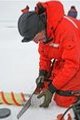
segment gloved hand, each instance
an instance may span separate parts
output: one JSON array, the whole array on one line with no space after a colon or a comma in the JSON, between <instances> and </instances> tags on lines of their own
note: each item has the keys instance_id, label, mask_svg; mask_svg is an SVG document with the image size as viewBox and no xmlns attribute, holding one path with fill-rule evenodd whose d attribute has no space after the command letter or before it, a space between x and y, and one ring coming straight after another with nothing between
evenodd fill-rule
<instances>
[{"instance_id":1,"label":"gloved hand","mask_svg":"<svg viewBox=\"0 0 80 120\"><path fill-rule=\"evenodd\" d=\"M43 83L45 78L42 74L41 76L38 76L37 80L36 78L36 83L38 86L39 83Z\"/></svg>"},{"instance_id":2,"label":"gloved hand","mask_svg":"<svg viewBox=\"0 0 80 120\"><path fill-rule=\"evenodd\" d=\"M53 94L58 90L54 87L56 86L53 86L51 83L48 87L48 89L46 89L46 90L41 92L38 97L40 99L42 97L44 97L44 102L39 106L42 107L47 108L49 105L52 99Z\"/></svg>"},{"instance_id":3,"label":"gloved hand","mask_svg":"<svg viewBox=\"0 0 80 120\"><path fill-rule=\"evenodd\" d=\"M48 90L43 91L45 92L40 93L40 95L36 98L40 98L44 96L44 102L39 106L42 107L47 108L49 105L52 99L53 94Z\"/></svg>"},{"instance_id":4,"label":"gloved hand","mask_svg":"<svg viewBox=\"0 0 80 120\"><path fill-rule=\"evenodd\" d=\"M40 84L43 83L46 78L48 78L48 72L45 70L39 70L39 75L36 80L36 82L37 86L40 82Z\"/></svg>"}]
</instances>

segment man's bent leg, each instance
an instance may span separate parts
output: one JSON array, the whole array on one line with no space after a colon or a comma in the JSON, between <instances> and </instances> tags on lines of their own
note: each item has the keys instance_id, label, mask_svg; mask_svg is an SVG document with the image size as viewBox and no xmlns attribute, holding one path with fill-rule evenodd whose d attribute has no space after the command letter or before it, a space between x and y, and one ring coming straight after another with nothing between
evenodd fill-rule
<instances>
[{"instance_id":1,"label":"man's bent leg","mask_svg":"<svg viewBox=\"0 0 80 120\"><path fill-rule=\"evenodd\" d=\"M69 96L70 97L62 96L61 96L57 94L54 95L54 100L56 103L58 105L62 107L69 107L71 105L75 102L76 102L77 98L72 96L71 97Z\"/></svg>"}]
</instances>

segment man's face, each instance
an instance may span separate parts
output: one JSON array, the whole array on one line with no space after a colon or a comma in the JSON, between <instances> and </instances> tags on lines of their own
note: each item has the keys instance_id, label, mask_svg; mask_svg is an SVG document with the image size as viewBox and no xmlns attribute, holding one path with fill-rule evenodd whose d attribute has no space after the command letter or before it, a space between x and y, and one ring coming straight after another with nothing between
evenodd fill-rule
<instances>
[{"instance_id":1,"label":"man's face","mask_svg":"<svg viewBox=\"0 0 80 120\"><path fill-rule=\"evenodd\" d=\"M46 35L44 30L42 31L37 34L36 35L33 40L37 45L40 41L45 42L46 42Z\"/></svg>"}]
</instances>

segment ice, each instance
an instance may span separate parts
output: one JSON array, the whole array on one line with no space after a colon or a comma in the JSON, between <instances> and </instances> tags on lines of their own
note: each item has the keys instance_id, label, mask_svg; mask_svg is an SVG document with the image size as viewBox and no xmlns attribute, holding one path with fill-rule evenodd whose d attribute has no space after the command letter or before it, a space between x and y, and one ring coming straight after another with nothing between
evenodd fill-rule
<instances>
[{"instance_id":1,"label":"ice","mask_svg":"<svg viewBox=\"0 0 80 120\"><path fill-rule=\"evenodd\" d=\"M44 97L39 98L41 99L36 98L39 96L35 94L32 96L31 103L31 105L36 108L40 106L44 101Z\"/></svg>"},{"instance_id":2,"label":"ice","mask_svg":"<svg viewBox=\"0 0 80 120\"><path fill-rule=\"evenodd\" d=\"M7 92L12 92L10 91L17 92L31 93L34 91L35 87L35 80L38 75L38 65L39 55L37 51L38 47L37 49L38 46L32 42L28 43L21 43L22 37L19 35L17 27L17 22L21 12L20 10L24 8L26 5L26 4L30 5L31 9L33 9L36 2L39 2L35 0L29 1L31 0L15 0L11 1L5 0L2 1L0 0L0 91ZM48 109L39 108L31 107L28 109L20 119L21 120L34 120L32 119L39 120L56 120L56 118L57 114L62 113L65 109L58 106L54 103L52 103ZM0 108L2 108L6 107L11 109L11 120L17 120L16 115L17 117L17 113L21 110L22 107L2 105L0 105ZM68 11L71 5L75 5L77 8L79 12L80 10L80 0L74 0L76 1L70 0L63 1L65 0L61 1L64 3L66 13ZM78 17L80 20L80 13L78 13Z\"/></svg>"},{"instance_id":3,"label":"ice","mask_svg":"<svg viewBox=\"0 0 80 120\"><path fill-rule=\"evenodd\" d=\"M62 111L66 109L62 108L61 108L55 105L55 102L53 105L52 103L48 109L44 108L39 108L37 107L38 108L34 107L31 106L20 118L20 120L34 120L32 119L39 120L56 120L57 114L62 113L64 112ZM11 117L10 115L11 120L17 120L17 115L19 111L20 111L22 107L11 106L3 105L5 106L1 105L0 108L4 108L2 107L9 108L11 111ZM55 110L56 107L57 110ZM6 120L5 118L4 120Z\"/></svg>"}]
</instances>

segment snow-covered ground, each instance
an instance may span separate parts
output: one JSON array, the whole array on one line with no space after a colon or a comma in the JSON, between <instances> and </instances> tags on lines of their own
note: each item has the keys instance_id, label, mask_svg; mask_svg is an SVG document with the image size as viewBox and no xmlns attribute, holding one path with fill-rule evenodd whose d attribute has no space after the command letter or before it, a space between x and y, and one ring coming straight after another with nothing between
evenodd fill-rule
<instances>
[{"instance_id":1,"label":"snow-covered ground","mask_svg":"<svg viewBox=\"0 0 80 120\"><path fill-rule=\"evenodd\" d=\"M29 5L31 9L35 8L33 7L37 1L35 0L10 0L0 0L0 91L9 92L14 91L12 92L17 92L32 93L35 87L35 80L38 75L38 62L39 56L37 50L37 46L36 44L32 42L28 43L23 43L22 45L21 41L22 37L19 34L17 28L17 22L21 12L20 10L24 8L26 5L27 4ZM36 120L56 120L56 117L57 113L61 113L64 109L59 107L54 103L47 109L37 108L39 109L33 108L31 107L21 118L21 120L29 119L31 120L35 119ZM71 5L75 5L79 13L78 14L78 19L80 19L80 0L63 0L65 1L60 0L63 2L65 9L66 14ZM0 108L5 107L11 108L12 116L11 120L17 120L16 116L19 111L20 111L21 107L11 106L0 105Z\"/></svg>"},{"instance_id":2,"label":"snow-covered ground","mask_svg":"<svg viewBox=\"0 0 80 120\"><path fill-rule=\"evenodd\" d=\"M54 104L53 106L53 104L47 109L42 108L38 108L30 107L20 118L20 120L57 120L57 115L60 113L64 113L62 112L66 109L62 108L61 108L57 106ZM11 114L8 118L4 119L1 120L19 120L17 118L17 114L18 114L22 107L11 106L3 105L5 106L1 105L0 108L4 108L2 107L9 108L11 110ZM68 117L66 116L65 116L66 118Z\"/></svg>"}]
</instances>

